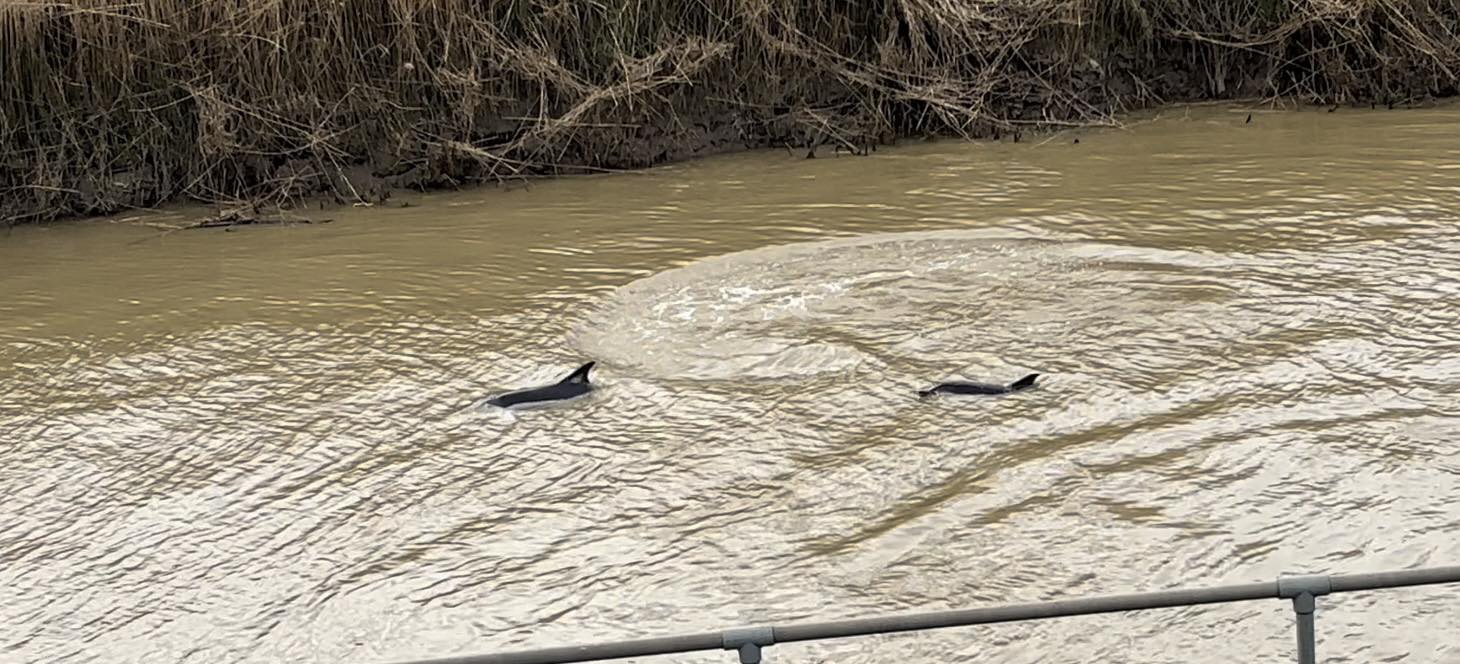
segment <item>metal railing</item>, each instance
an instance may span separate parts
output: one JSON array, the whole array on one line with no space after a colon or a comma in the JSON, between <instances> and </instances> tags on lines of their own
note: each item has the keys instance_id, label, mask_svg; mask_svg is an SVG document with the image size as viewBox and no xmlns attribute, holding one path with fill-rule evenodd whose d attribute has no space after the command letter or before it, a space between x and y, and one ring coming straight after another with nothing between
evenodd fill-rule
<instances>
[{"instance_id":1,"label":"metal railing","mask_svg":"<svg viewBox=\"0 0 1460 664\"><path fill-rule=\"evenodd\" d=\"M782 643L994 623L1275 598L1291 600L1296 615L1299 664L1315 663L1315 598L1327 594L1445 583L1460 583L1460 565L1409 570L1349 575L1317 575L1278 577L1277 581L1213 587L1085 598L981 608L898 615L828 622L752 627L677 636L427 660L399 664L556 664L714 650L737 650L741 664L760 664L762 648Z\"/></svg>"}]
</instances>

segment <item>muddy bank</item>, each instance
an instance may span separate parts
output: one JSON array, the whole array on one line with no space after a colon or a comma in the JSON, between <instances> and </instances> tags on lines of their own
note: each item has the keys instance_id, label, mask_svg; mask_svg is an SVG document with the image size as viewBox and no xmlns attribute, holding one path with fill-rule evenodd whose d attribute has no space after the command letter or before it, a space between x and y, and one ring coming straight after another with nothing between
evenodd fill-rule
<instances>
[{"instance_id":1,"label":"muddy bank","mask_svg":"<svg viewBox=\"0 0 1460 664\"><path fill-rule=\"evenodd\" d=\"M1110 123L1119 113L1165 102L1255 98L1323 104L1405 105L1454 94L1460 60L1460 9L1443 1L1312 3L1284 0L1216 4L1197 0L1040 0L958 5L921 0L806 4L773 0L571 3L522 2L266 3L240 1L179 5L158 0L97 10L84 3L1 5L0 216L4 225L125 209L179 198L284 209L321 192L342 203L381 201L395 188L427 188L637 167L745 148L784 146L800 154L861 153L899 137L937 135L1007 139L1053 127Z\"/></svg>"}]
</instances>

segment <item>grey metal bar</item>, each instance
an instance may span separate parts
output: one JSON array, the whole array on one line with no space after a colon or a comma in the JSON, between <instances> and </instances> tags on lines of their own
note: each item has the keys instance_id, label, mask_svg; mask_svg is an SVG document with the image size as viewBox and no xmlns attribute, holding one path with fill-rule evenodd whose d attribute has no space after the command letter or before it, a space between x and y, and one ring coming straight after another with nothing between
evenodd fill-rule
<instances>
[{"instance_id":1,"label":"grey metal bar","mask_svg":"<svg viewBox=\"0 0 1460 664\"><path fill-rule=\"evenodd\" d=\"M1334 576L1330 577L1333 592L1345 592L1393 588L1410 586L1460 582L1460 566L1443 566L1408 570Z\"/></svg>"},{"instance_id":2,"label":"grey metal bar","mask_svg":"<svg viewBox=\"0 0 1460 664\"><path fill-rule=\"evenodd\" d=\"M1273 598L1277 593L1276 583L1266 582L1201 589L1187 589L1053 601L1047 602L880 617L773 627L777 642L789 642L1005 622L1082 615Z\"/></svg>"},{"instance_id":3,"label":"grey metal bar","mask_svg":"<svg viewBox=\"0 0 1460 664\"><path fill-rule=\"evenodd\" d=\"M1193 589L1183 589L982 608L899 615L826 622L735 629L720 632L569 647L563 647L417 661L400 664L555 664L712 650L737 650L744 664L759 664L763 647L779 643L1037 619L1276 598L1292 599L1298 622L1299 664L1312 664L1315 660L1314 614L1317 596L1333 593L1444 583L1460 583L1460 565L1424 569L1339 576L1316 575L1280 577L1278 581Z\"/></svg>"},{"instance_id":4,"label":"grey metal bar","mask_svg":"<svg viewBox=\"0 0 1460 664\"><path fill-rule=\"evenodd\" d=\"M1299 664L1316 664L1316 645L1315 622L1316 601L1314 595L1305 592L1293 598L1293 604L1296 615L1297 631L1298 658Z\"/></svg>"},{"instance_id":5,"label":"grey metal bar","mask_svg":"<svg viewBox=\"0 0 1460 664\"><path fill-rule=\"evenodd\" d=\"M591 645L560 647L482 655L471 655L429 660L429 664L563 664L567 663L723 649L724 633L714 632L689 635L614 642Z\"/></svg>"}]
</instances>

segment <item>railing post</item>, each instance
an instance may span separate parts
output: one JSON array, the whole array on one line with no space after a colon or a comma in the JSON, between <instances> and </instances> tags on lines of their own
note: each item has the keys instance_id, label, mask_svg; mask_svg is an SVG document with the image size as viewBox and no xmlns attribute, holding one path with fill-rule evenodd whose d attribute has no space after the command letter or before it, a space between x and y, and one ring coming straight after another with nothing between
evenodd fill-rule
<instances>
[{"instance_id":1,"label":"railing post","mask_svg":"<svg viewBox=\"0 0 1460 664\"><path fill-rule=\"evenodd\" d=\"M726 630L722 636L723 649L728 650L738 650L740 664L762 664L762 648L775 644L774 630L771 626Z\"/></svg>"},{"instance_id":2,"label":"railing post","mask_svg":"<svg viewBox=\"0 0 1460 664\"><path fill-rule=\"evenodd\" d=\"M1315 625L1316 597L1328 594L1332 591L1331 579L1325 575L1282 577L1278 578L1278 593L1280 598L1291 598L1296 616L1298 656L1298 664L1316 664L1316 640Z\"/></svg>"},{"instance_id":3,"label":"railing post","mask_svg":"<svg viewBox=\"0 0 1460 664\"><path fill-rule=\"evenodd\" d=\"M1316 664L1316 649L1315 616L1316 603L1315 598L1312 594L1304 592L1293 598L1293 606L1296 614L1298 649L1298 664Z\"/></svg>"}]
</instances>

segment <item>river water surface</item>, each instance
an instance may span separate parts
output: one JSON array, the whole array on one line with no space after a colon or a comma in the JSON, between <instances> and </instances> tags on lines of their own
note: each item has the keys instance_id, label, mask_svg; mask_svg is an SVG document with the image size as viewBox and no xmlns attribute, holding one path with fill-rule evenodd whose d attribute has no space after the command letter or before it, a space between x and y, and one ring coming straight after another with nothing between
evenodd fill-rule
<instances>
[{"instance_id":1,"label":"river water surface","mask_svg":"<svg viewBox=\"0 0 1460 664\"><path fill-rule=\"evenodd\" d=\"M1281 573L1368 571L1460 563L1460 138L1460 108L1390 112L1282 113L1176 110L1134 127L1015 144L915 143L863 158L753 153L627 174L419 197L414 207L334 211L335 224L161 234L117 219L16 230L0 240L0 657L5 662L380 662L776 623L1272 579ZM1291 662L1292 609L1269 601L776 646L770 662ZM1436 586L1322 598L1318 647L1325 662L1460 662L1460 588ZM602 391L577 404L510 415L472 405L491 393L553 379L594 358ZM1039 389L1002 398L916 399L915 391L950 377L1005 382L1032 371L1044 374ZM734 662L731 652L658 661Z\"/></svg>"}]
</instances>

